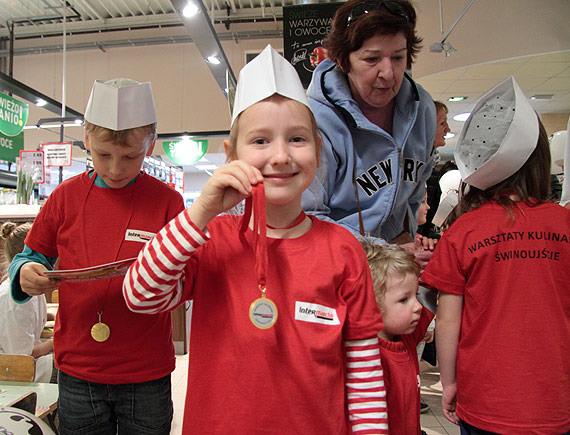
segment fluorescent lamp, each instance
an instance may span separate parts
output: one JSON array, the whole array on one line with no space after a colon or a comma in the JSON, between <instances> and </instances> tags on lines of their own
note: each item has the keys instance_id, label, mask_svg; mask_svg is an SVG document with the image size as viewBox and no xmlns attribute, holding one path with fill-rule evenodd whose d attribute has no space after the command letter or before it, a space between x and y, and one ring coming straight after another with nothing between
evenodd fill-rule
<instances>
[{"instance_id":1,"label":"fluorescent lamp","mask_svg":"<svg viewBox=\"0 0 570 435\"><path fill-rule=\"evenodd\" d=\"M44 100L40 98L35 101L35 105L39 107L42 107L47 105L47 101Z\"/></svg>"},{"instance_id":2,"label":"fluorescent lamp","mask_svg":"<svg viewBox=\"0 0 570 435\"><path fill-rule=\"evenodd\" d=\"M467 113L462 113L454 116L453 119L453 120L461 122L465 122L469 117L470 116L470 112L465 112Z\"/></svg>"},{"instance_id":3,"label":"fluorescent lamp","mask_svg":"<svg viewBox=\"0 0 570 435\"><path fill-rule=\"evenodd\" d=\"M210 164L201 164L197 165L194 165L195 168L201 170L207 171L210 170L214 170L218 168L216 165Z\"/></svg>"},{"instance_id":4,"label":"fluorescent lamp","mask_svg":"<svg viewBox=\"0 0 570 435\"><path fill-rule=\"evenodd\" d=\"M207 56L207 61L210 63L214 65L218 65L221 64L221 60L216 56L212 55L208 57Z\"/></svg>"},{"instance_id":5,"label":"fluorescent lamp","mask_svg":"<svg viewBox=\"0 0 570 435\"><path fill-rule=\"evenodd\" d=\"M183 16L187 18L193 17L194 16L198 13L199 9L197 5L193 2L189 2L184 8L182 12Z\"/></svg>"},{"instance_id":6,"label":"fluorescent lamp","mask_svg":"<svg viewBox=\"0 0 570 435\"><path fill-rule=\"evenodd\" d=\"M447 101L452 102L457 102L466 100L469 97L463 96L453 96L449 98L448 97Z\"/></svg>"},{"instance_id":7,"label":"fluorescent lamp","mask_svg":"<svg viewBox=\"0 0 570 435\"><path fill-rule=\"evenodd\" d=\"M450 139L454 137L455 137L455 133L451 132L448 132L444 137L444 139Z\"/></svg>"}]
</instances>

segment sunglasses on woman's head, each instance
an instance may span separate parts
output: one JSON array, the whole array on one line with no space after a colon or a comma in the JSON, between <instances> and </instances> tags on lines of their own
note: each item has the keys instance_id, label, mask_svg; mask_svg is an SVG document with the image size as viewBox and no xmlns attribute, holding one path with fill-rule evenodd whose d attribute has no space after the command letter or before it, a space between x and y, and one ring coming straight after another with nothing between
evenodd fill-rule
<instances>
[{"instance_id":1,"label":"sunglasses on woman's head","mask_svg":"<svg viewBox=\"0 0 570 435\"><path fill-rule=\"evenodd\" d=\"M368 13L374 10L378 10L382 7L384 7L391 13L405 19L409 21L409 18L405 10L400 3L394 1L375 0L371 0L364 2L357 5L352 9L347 21L347 27L353 22L363 15Z\"/></svg>"}]
</instances>

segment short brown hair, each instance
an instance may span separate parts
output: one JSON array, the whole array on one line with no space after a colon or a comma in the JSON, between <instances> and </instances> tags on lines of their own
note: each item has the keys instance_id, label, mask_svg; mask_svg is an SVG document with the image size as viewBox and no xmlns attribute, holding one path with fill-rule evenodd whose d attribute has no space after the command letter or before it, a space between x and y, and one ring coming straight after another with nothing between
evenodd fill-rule
<instances>
[{"instance_id":1,"label":"short brown hair","mask_svg":"<svg viewBox=\"0 0 570 435\"><path fill-rule=\"evenodd\" d=\"M436 114L440 113L441 112L445 112L446 114L448 113L448 109L447 105L440 101L434 101L435 106L436 110Z\"/></svg>"},{"instance_id":2,"label":"short brown hair","mask_svg":"<svg viewBox=\"0 0 570 435\"><path fill-rule=\"evenodd\" d=\"M130 136L133 131L142 131L146 139L151 143L156 139L157 131L157 124L155 123L139 127L117 131L96 125L85 121L84 126L86 133L93 135L104 141L108 141L121 146L127 145Z\"/></svg>"},{"instance_id":3,"label":"short brown hair","mask_svg":"<svg viewBox=\"0 0 570 435\"><path fill-rule=\"evenodd\" d=\"M400 247L387 245L372 244L367 238L361 241L366 254L371 273L376 301L379 307L382 308L384 297L386 292L388 279L392 276L404 277L408 274L413 274L419 277L420 271L420 267L416 262L413 254Z\"/></svg>"},{"instance_id":4,"label":"short brown hair","mask_svg":"<svg viewBox=\"0 0 570 435\"><path fill-rule=\"evenodd\" d=\"M517 195L520 201L524 201L527 205L534 206L542 203L549 202L549 196L551 179L550 170L551 161L549 140L545 129L537 114L539 126L539 135L536 148L521 168L507 179L483 190L470 186L467 190L467 185L463 183L461 191L460 208L463 213L479 207L488 201L495 201L506 209L510 218L514 218L514 211L517 203L511 199L507 193Z\"/></svg>"},{"instance_id":5,"label":"short brown hair","mask_svg":"<svg viewBox=\"0 0 570 435\"><path fill-rule=\"evenodd\" d=\"M350 70L349 54L358 50L366 40L376 35L395 35L401 32L405 35L407 42L407 68L410 68L421 47L422 38L415 33L416 21L416 11L409 0L391 0L398 3L406 13L407 18L392 13L385 7L380 7L362 15L348 26L347 21L354 7L371 0L350 0L338 9L333 19L331 32L322 43L328 52L328 57L334 62L347 74Z\"/></svg>"}]
</instances>

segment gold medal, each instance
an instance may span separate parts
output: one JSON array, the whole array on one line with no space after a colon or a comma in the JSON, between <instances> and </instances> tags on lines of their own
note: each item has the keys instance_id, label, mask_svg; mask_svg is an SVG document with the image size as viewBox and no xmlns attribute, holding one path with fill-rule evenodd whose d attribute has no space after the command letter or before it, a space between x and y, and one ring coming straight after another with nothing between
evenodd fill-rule
<instances>
[{"instance_id":1,"label":"gold medal","mask_svg":"<svg viewBox=\"0 0 570 435\"><path fill-rule=\"evenodd\" d=\"M91 334L93 339L98 342L103 342L107 340L110 336L110 329L107 324L101 322L102 312L98 312L99 317L99 321L91 328Z\"/></svg>"},{"instance_id":2,"label":"gold medal","mask_svg":"<svg viewBox=\"0 0 570 435\"><path fill-rule=\"evenodd\" d=\"M250 319L254 326L260 329L267 329L273 326L276 322L278 315L277 307L272 300L268 299L265 295L265 288L259 288L262 292L262 297L257 299L250 305L249 314Z\"/></svg>"}]
</instances>

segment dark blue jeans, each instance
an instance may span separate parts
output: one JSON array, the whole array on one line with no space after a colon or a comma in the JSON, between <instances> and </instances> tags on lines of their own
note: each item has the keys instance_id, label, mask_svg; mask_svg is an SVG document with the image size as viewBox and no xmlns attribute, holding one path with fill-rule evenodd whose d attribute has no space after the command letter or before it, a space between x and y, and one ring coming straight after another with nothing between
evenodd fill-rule
<instances>
[{"instance_id":1,"label":"dark blue jeans","mask_svg":"<svg viewBox=\"0 0 570 435\"><path fill-rule=\"evenodd\" d=\"M501 435L494 432L484 431L486 430L479 429L467 423L462 420L460 420L460 427L461 435ZM569 432L561 435L570 435L570 430Z\"/></svg>"},{"instance_id":2,"label":"dark blue jeans","mask_svg":"<svg viewBox=\"0 0 570 435\"><path fill-rule=\"evenodd\" d=\"M59 371L59 397L58 401L59 431L61 435L137 435L149 434L157 435L170 435L173 407L171 397L171 384L170 375L159 379L147 382L114 385L88 382Z\"/></svg>"}]
</instances>

